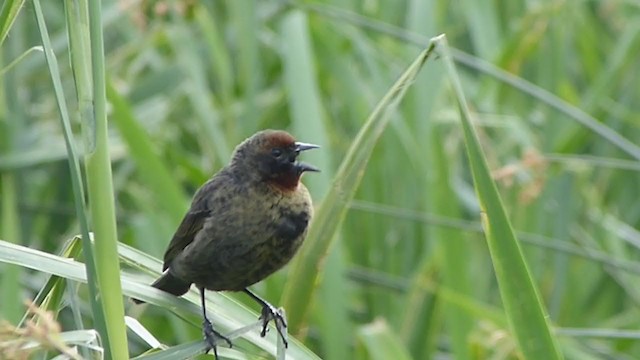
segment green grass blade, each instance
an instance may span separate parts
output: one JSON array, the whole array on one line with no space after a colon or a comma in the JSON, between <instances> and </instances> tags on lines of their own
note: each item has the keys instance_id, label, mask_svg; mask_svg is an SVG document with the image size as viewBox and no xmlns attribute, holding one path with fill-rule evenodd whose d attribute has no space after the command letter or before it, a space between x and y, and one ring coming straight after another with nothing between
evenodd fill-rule
<instances>
[{"instance_id":1,"label":"green grass blade","mask_svg":"<svg viewBox=\"0 0 640 360\"><path fill-rule=\"evenodd\" d=\"M163 350L143 354L132 359L136 360L161 360L182 359L186 359L194 356L204 351L204 349L202 341L196 341L188 343L182 344ZM222 355L226 349L219 349L219 353Z\"/></svg>"},{"instance_id":2,"label":"green grass blade","mask_svg":"<svg viewBox=\"0 0 640 360\"><path fill-rule=\"evenodd\" d=\"M162 350L153 352L148 354L144 354L132 359L134 360L166 360L185 359L189 359L199 354L202 354L205 348L202 341L197 341L184 344L182 344ZM218 353L221 358L228 359L234 359L243 360L250 359L250 357L237 350L225 348L218 348Z\"/></svg>"},{"instance_id":3,"label":"green grass blade","mask_svg":"<svg viewBox=\"0 0 640 360\"><path fill-rule=\"evenodd\" d=\"M218 326L226 330L237 329L230 332L231 336L236 337L240 336L262 349L275 355L275 330L270 332L266 338L261 337L256 327L259 315L238 302L227 296L210 291L207 296L212 320ZM0 240L0 263L5 263L17 265L74 281L86 283L87 279L84 265L80 262ZM169 295L148 285L148 279L122 274L121 276L124 293L129 296L141 299L149 303L161 306L177 314L190 314L201 315L199 293L194 289L182 298ZM158 277L162 262L152 257L126 245L120 244L119 250L121 259L128 264L139 264L139 269L148 272L153 272ZM318 359L314 354L295 339L290 338L286 356L296 359ZM204 349L205 344L201 339L197 346L200 353ZM193 323L194 326L200 327L200 323ZM152 269L145 267L150 265Z\"/></svg>"},{"instance_id":4,"label":"green grass blade","mask_svg":"<svg viewBox=\"0 0 640 360\"><path fill-rule=\"evenodd\" d=\"M68 0L64 3L69 42L69 53L76 93L78 106L86 148L85 152L92 152L95 147L95 131L93 118L94 114L93 94L91 73L92 71L92 64L89 53L90 49L90 44L87 3L83 1Z\"/></svg>"},{"instance_id":5,"label":"green grass blade","mask_svg":"<svg viewBox=\"0 0 640 360\"><path fill-rule=\"evenodd\" d=\"M3 44L11 28L11 27L18 15L20 10L24 4L25 0L6 0L2 5L0 12L0 47Z\"/></svg>"},{"instance_id":6,"label":"green grass blade","mask_svg":"<svg viewBox=\"0 0 640 360\"><path fill-rule=\"evenodd\" d=\"M113 107L113 120L128 147L130 155L135 162L140 176L145 184L149 186L150 190L155 194L154 199L158 202L157 206L165 211L170 212L170 216L177 222L184 216L184 209L188 207L187 196L156 153L151 139L134 117L133 112L129 104L114 88L111 83L107 83L107 95Z\"/></svg>"},{"instance_id":7,"label":"green grass blade","mask_svg":"<svg viewBox=\"0 0 640 360\"><path fill-rule=\"evenodd\" d=\"M49 278L33 300L33 303L37 306L46 310L53 311L57 317L57 313L60 309L60 303L62 302L63 292L66 287L64 283L65 279L57 276L50 276ZM78 237L74 237L65 244L60 254L61 257L74 259L81 254L81 239ZM24 324L27 318L27 314L25 314L19 324Z\"/></svg>"},{"instance_id":8,"label":"green grass blade","mask_svg":"<svg viewBox=\"0 0 640 360\"><path fill-rule=\"evenodd\" d=\"M466 146L477 195L480 203L482 220L502 299L510 326L521 352L526 359L562 359L542 302L508 218L495 184L492 178L471 119L460 80L459 79L444 35L437 40L439 52L442 54L460 111Z\"/></svg>"},{"instance_id":9,"label":"green grass blade","mask_svg":"<svg viewBox=\"0 0 640 360\"><path fill-rule=\"evenodd\" d=\"M71 66L74 73L80 114L86 148L85 159L89 205L92 216L92 225L96 240L93 245L86 245L82 248L86 250L94 248L96 271L108 341L105 345L105 357L124 358L128 356L124 311L117 256L117 237L111 167L111 162L108 149L103 39L102 34L102 16L100 3L70 0L65 3L70 45Z\"/></svg>"},{"instance_id":10,"label":"green grass blade","mask_svg":"<svg viewBox=\"0 0 640 360\"><path fill-rule=\"evenodd\" d=\"M42 52L43 50L41 46L33 46L21 54L7 65L3 67L1 65L0 68L0 77L4 76L9 71L23 60L29 55L35 51L39 51Z\"/></svg>"},{"instance_id":11,"label":"green grass blade","mask_svg":"<svg viewBox=\"0 0 640 360\"><path fill-rule=\"evenodd\" d=\"M73 191L74 205L84 244L84 255L86 262L86 271L88 280L91 307L96 328L101 335L103 344L107 347L110 341L102 308L102 298L99 294L95 260L89 235L88 226L84 203L84 192L78 157L79 155L73 138L68 111L66 105L57 60L52 48L39 0L33 0L34 10L41 37L47 64L52 81L57 104L60 115L61 125L63 129L71 177L71 184Z\"/></svg>"},{"instance_id":12,"label":"green grass blade","mask_svg":"<svg viewBox=\"0 0 640 360\"><path fill-rule=\"evenodd\" d=\"M96 359L102 358L102 349L99 343L99 338L98 333L94 330L73 330L55 334L55 336L51 336L52 342L72 348L80 348L81 353L86 355L84 359ZM38 351L39 349L43 351L51 351L51 344L44 346L38 341L29 341L22 346L24 350ZM76 357L71 357L69 353L63 353L53 358L51 352L45 358L56 360L57 359L82 359L84 358L76 355ZM32 354L31 358L38 358ZM94 353L90 355L89 350Z\"/></svg>"},{"instance_id":13,"label":"green grass blade","mask_svg":"<svg viewBox=\"0 0 640 360\"><path fill-rule=\"evenodd\" d=\"M85 140L85 144L95 144L95 147L89 145L89 151L85 156L85 163L89 204L92 217L98 284L103 301L103 307L107 331L109 335L109 347L105 347L106 358L123 359L129 357L124 314L117 248L117 232L115 214L115 206L111 165L109 150L106 104L105 65L101 2L78 0L80 10L88 9L89 40L90 50L81 61L86 64L90 64L92 89L91 98L93 106L93 113L81 113ZM80 99L85 98L81 94Z\"/></svg>"},{"instance_id":14,"label":"green grass blade","mask_svg":"<svg viewBox=\"0 0 640 360\"><path fill-rule=\"evenodd\" d=\"M422 67L433 51L433 44L426 48L400 77L378 104L370 116L360 130L338 170L329 191L318 208L315 218L310 227L308 236L299 254L290 269L290 276L287 282L283 296L283 304L287 311L290 329L294 334L299 331L311 301L322 265L322 261L326 254L345 214L349 202L352 198L359 184L374 146L388 123L391 114Z\"/></svg>"},{"instance_id":15,"label":"green grass blade","mask_svg":"<svg viewBox=\"0 0 640 360\"><path fill-rule=\"evenodd\" d=\"M0 232L0 236L9 239L14 242L18 242L21 237L17 196L17 179L14 173L3 173L0 177L0 184L4 193L1 200L1 212L2 216L1 221L2 229ZM3 277L0 281L3 290L0 296L3 305L0 309L0 317L8 321L13 324L17 324L20 318L20 314L24 309L21 298L19 280L21 274L19 268L12 266L2 266Z\"/></svg>"},{"instance_id":16,"label":"green grass blade","mask_svg":"<svg viewBox=\"0 0 640 360\"><path fill-rule=\"evenodd\" d=\"M0 154L22 153L25 147L20 147L18 139L25 134L26 127L19 124L24 124L26 119L22 111L17 89L24 78L19 71L11 72L2 77L5 71L18 62L19 57L0 71ZM19 171L13 170L0 171L0 212L0 237L7 239L14 243L20 243L24 241L23 231L21 227L20 204L20 184L24 178ZM17 324L20 319L20 314L25 311L20 287L23 274L19 267L5 265L0 270L0 287L3 291L0 295L0 318L4 319L12 324ZM4 61L11 57L15 57L20 50L21 42L19 36L9 40L4 48L0 50L0 68L4 67Z\"/></svg>"},{"instance_id":17,"label":"green grass blade","mask_svg":"<svg viewBox=\"0 0 640 360\"><path fill-rule=\"evenodd\" d=\"M117 239L111 170L111 164L108 151L107 136L103 41L102 36L101 7L100 3L81 1L69 1L65 3L69 34L71 63L75 78L79 109L87 152L85 156L89 204L93 218L92 224L96 239L94 248L97 282L102 307L100 311L104 318L104 329L99 329L105 340L105 357L124 358L128 356L126 333L124 322L124 309L122 303L116 243ZM87 242L84 247L86 253L92 252L92 245ZM100 314L94 310L94 316Z\"/></svg>"}]
</instances>

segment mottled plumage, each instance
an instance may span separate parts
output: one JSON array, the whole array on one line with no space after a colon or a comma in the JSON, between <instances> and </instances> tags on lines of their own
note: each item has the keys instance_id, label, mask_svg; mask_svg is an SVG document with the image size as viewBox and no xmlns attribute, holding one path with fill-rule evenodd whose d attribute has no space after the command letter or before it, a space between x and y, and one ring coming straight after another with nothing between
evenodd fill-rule
<instances>
[{"instance_id":1,"label":"mottled plumage","mask_svg":"<svg viewBox=\"0 0 640 360\"><path fill-rule=\"evenodd\" d=\"M275 319L279 333L286 323L273 307L246 289L287 264L299 248L305 236L313 211L311 199L306 188L299 180L304 171L319 171L310 165L296 161L300 152L318 146L296 142L292 136L283 131L265 130L254 135L237 146L229 164L217 173L198 190L194 197L190 208L173 236L164 257L163 275L152 286L178 296L187 292L192 283L199 287L204 298L204 289L218 291L245 291L263 306L263 337L269 320ZM215 352L215 337L226 339L212 329L205 312L205 336Z\"/></svg>"}]
</instances>

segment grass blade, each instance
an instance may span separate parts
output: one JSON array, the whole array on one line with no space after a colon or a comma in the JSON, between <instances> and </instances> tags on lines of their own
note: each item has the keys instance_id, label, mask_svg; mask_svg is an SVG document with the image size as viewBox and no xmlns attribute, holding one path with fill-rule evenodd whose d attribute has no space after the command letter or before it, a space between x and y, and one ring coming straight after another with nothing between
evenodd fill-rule
<instances>
[{"instance_id":1,"label":"grass blade","mask_svg":"<svg viewBox=\"0 0 640 360\"><path fill-rule=\"evenodd\" d=\"M8 0L3 3L2 7L0 10L0 45L1 47L10 30L13 23L18 16L19 12L23 5L25 0Z\"/></svg>"},{"instance_id":2,"label":"grass blade","mask_svg":"<svg viewBox=\"0 0 640 360\"><path fill-rule=\"evenodd\" d=\"M508 218L495 184L492 178L483 152L471 121L471 117L457 73L444 34L437 39L438 49L443 56L448 75L452 83L457 103L459 107L467 151L476 191L480 204L483 225L506 313L512 332L525 359L563 359L554 337L540 296L534 283L520 247Z\"/></svg>"},{"instance_id":3,"label":"grass blade","mask_svg":"<svg viewBox=\"0 0 640 360\"><path fill-rule=\"evenodd\" d=\"M78 152L73 138L68 111L66 105L57 60L52 48L39 0L33 0L34 10L42 41L43 48L53 85L64 135L71 176L71 180L74 197L74 204L83 240L85 246L83 251L86 262L86 270L88 281L91 307L96 328L101 335L103 344L108 345L110 340L106 329L105 317L102 308L102 298L98 294L97 278L95 260L89 235L88 226L84 203L84 192L78 157Z\"/></svg>"},{"instance_id":4,"label":"grass blade","mask_svg":"<svg viewBox=\"0 0 640 360\"><path fill-rule=\"evenodd\" d=\"M91 70L90 77L86 82L92 85L90 94L79 94L79 99L90 98L94 112L86 111L81 112L84 131L85 144L90 144L85 159L85 164L89 203L95 240L94 245L98 283L103 301L103 307L106 329L109 335L109 347L105 346L105 358L123 359L129 357L124 312L117 248L117 234L111 162L109 152L106 107L105 63L102 21L102 2L77 0L77 8L81 11L79 19L82 24L88 23L89 31L89 48L84 48L83 58L78 61ZM81 65L77 62L72 63L72 67ZM79 23L75 30L80 31ZM81 75L89 75L84 71ZM88 17L84 18L85 10Z\"/></svg>"},{"instance_id":5,"label":"grass blade","mask_svg":"<svg viewBox=\"0 0 640 360\"><path fill-rule=\"evenodd\" d=\"M265 339L261 337L258 330L248 331L256 329L258 314L229 297L218 293L208 293L208 309L211 309L212 320L223 329L239 329L230 333L232 337L241 336L263 350L275 355L275 331L271 331ZM13 264L78 282L87 283L87 279L84 265L80 262L0 240L0 263ZM182 298L169 295L148 285L147 278L134 277L127 274L121 274L122 285L125 294L132 297L139 298L149 303L161 306L179 315L190 314L200 315L199 298L198 292L194 289ZM139 264L141 270L152 272L158 277L161 266L161 261L121 243L119 249L121 254L119 258L127 264ZM317 359L318 357L296 340L290 337L287 358L298 359ZM205 346L204 341L200 340L196 343L199 351L193 352L192 356L202 351ZM201 324L192 324L198 328ZM145 268L151 265L153 269Z\"/></svg>"},{"instance_id":6,"label":"grass blade","mask_svg":"<svg viewBox=\"0 0 640 360\"><path fill-rule=\"evenodd\" d=\"M19 153L23 152L24 147L20 147L16 140L23 136L25 127L17 124L25 124L25 119L17 89L24 78L19 71L10 72L2 77L6 70L19 61L20 57L7 66L3 68L5 59L16 56L20 49L21 42L19 36L10 39L0 53L0 83L0 153L4 154ZM23 177L20 171L0 171L0 188L2 192L0 199L0 236L16 243L22 243L24 239L21 227L20 204L20 193ZM0 317L13 324L17 324L24 309L20 287L20 283L23 276L20 268L6 265L2 269L3 276L0 277L0 288L4 290L0 296Z\"/></svg>"},{"instance_id":7,"label":"grass blade","mask_svg":"<svg viewBox=\"0 0 640 360\"><path fill-rule=\"evenodd\" d=\"M134 117L133 111L128 103L111 84L107 83L107 95L113 107L113 119L129 150L130 155L136 163L144 183L148 185L153 193L158 194L154 198L158 203L158 207L168 212L177 223L184 215L184 209L188 206L187 197L167 168L156 153L151 139Z\"/></svg>"},{"instance_id":8,"label":"grass blade","mask_svg":"<svg viewBox=\"0 0 640 360\"><path fill-rule=\"evenodd\" d=\"M422 67L433 51L434 47L432 43L427 49L422 52L400 77L378 104L370 116L360 130L338 170L329 191L318 208L315 218L310 227L308 236L290 270L290 276L285 288L282 302L287 310L290 330L295 334L299 331L309 306L322 265L321 263L327 252L346 212L348 203L352 198L359 184L374 146L388 123L391 114Z\"/></svg>"},{"instance_id":9,"label":"grass blade","mask_svg":"<svg viewBox=\"0 0 640 360\"><path fill-rule=\"evenodd\" d=\"M42 47L40 46L33 46L21 54L7 65L3 67L1 65L0 68L0 77L4 76L4 75L17 65L22 61L29 55L35 51L43 51Z\"/></svg>"}]
</instances>

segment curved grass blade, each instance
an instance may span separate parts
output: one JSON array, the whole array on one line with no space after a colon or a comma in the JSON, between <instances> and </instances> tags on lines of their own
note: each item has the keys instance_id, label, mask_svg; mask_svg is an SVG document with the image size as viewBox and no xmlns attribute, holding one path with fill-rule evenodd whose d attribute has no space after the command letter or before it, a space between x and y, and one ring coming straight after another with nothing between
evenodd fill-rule
<instances>
[{"instance_id":1,"label":"curved grass blade","mask_svg":"<svg viewBox=\"0 0 640 360\"><path fill-rule=\"evenodd\" d=\"M35 51L39 51L42 52L43 50L42 46L34 46L28 49L16 58L13 60L7 65L1 68L0 69L0 77L4 76L9 71L18 64L29 55Z\"/></svg>"},{"instance_id":2,"label":"curved grass blade","mask_svg":"<svg viewBox=\"0 0 640 360\"><path fill-rule=\"evenodd\" d=\"M436 41L439 53L443 56L446 68L452 84L460 112L466 147L478 199L480 203L484 230L497 278L502 299L509 324L521 352L526 359L563 359L552 331L547 314L507 215L496 187L488 168L487 162L472 124L461 83L452 60L445 36L441 35Z\"/></svg>"},{"instance_id":3,"label":"curved grass blade","mask_svg":"<svg viewBox=\"0 0 640 360\"><path fill-rule=\"evenodd\" d=\"M66 289L65 279L52 274L33 300L33 303L40 308L54 312L56 318L57 317L64 293ZM60 257L75 259L81 252L81 241L79 237L74 237L66 242L60 253ZM28 313L25 313L20 322L20 326L25 323L28 317Z\"/></svg>"},{"instance_id":4,"label":"curved grass blade","mask_svg":"<svg viewBox=\"0 0 640 360\"><path fill-rule=\"evenodd\" d=\"M261 338L258 331L248 331L255 328L259 315L240 303L231 298L219 293L211 292L207 294L208 307L213 322L223 330L239 329L230 333L232 337L240 336L265 351L275 356L276 350L274 345L276 336L275 331L271 331L266 338ZM87 280L84 264L80 262L0 240L0 263L5 263L17 265L86 284ZM124 293L128 296L138 298L152 304L160 306L179 315L189 313L199 315L200 311L198 291L192 290L182 298L169 295L148 285L148 279L121 273L121 281ZM121 259L129 264L144 264L151 265L153 269L146 269L144 265L139 265L142 269L153 273L157 276L162 265L161 261L120 243ZM319 359L316 355L295 339L290 338L287 353L287 359ZM204 341L200 340L196 348L191 348L194 355L202 352L205 346ZM199 327L201 324L193 324Z\"/></svg>"},{"instance_id":5,"label":"curved grass blade","mask_svg":"<svg viewBox=\"0 0 640 360\"><path fill-rule=\"evenodd\" d=\"M422 52L400 77L378 104L358 133L337 172L329 191L318 208L314 220L310 226L308 236L299 254L294 261L289 272L290 276L285 287L282 304L287 310L290 331L296 334L300 329L314 293L320 271L322 271L322 261L333 241L335 235L346 212L348 204L352 198L359 184L374 146L388 123L391 115L409 87L434 49L433 42L429 47Z\"/></svg>"},{"instance_id":6,"label":"curved grass blade","mask_svg":"<svg viewBox=\"0 0 640 360\"><path fill-rule=\"evenodd\" d=\"M10 30L13 23L18 16L19 12L23 5L25 0L8 0L2 4L2 8L0 10L0 46L2 45Z\"/></svg>"},{"instance_id":7,"label":"curved grass blade","mask_svg":"<svg viewBox=\"0 0 640 360\"><path fill-rule=\"evenodd\" d=\"M189 343L177 345L166 349L148 353L133 358L133 360L166 360L185 359L189 359L198 354L203 353L205 346L202 341L195 341ZM221 358L228 359L246 360L252 358L237 350L221 347L223 348L218 348L218 352Z\"/></svg>"},{"instance_id":8,"label":"curved grass blade","mask_svg":"<svg viewBox=\"0 0 640 360\"><path fill-rule=\"evenodd\" d=\"M225 335L231 339L241 336L256 345L276 356L277 360L284 359L285 353L284 343L280 342L280 337L273 332L266 338L259 337L257 330L248 333L262 323L255 321L259 316L240 303L219 293L209 292L207 295L208 309L214 309L213 314L209 315L214 323L226 329L237 329ZM119 253L122 261L130 266L156 277L158 277L163 262L125 244L119 244ZM152 292L160 293L163 298L172 298L172 302L168 304L157 302L157 298L145 291L127 294L133 297L138 298L150 303L162 306L174 312L176 302L184 300L167 295L150 287ZM289 346L286 354L287 358L302 359L314 359L318 357L294 339L289 339ZM184 297L191 303L189 311L199 314L199 294L194 288ZM277 341L277 347L274 353L271 340L275 337ZM202 341L202 350L205 345ZM252 324L245 326L241 324ZM128 290L125 285L125 292Z\"/></svg>"},{"instance_id":9,"label":"curved grass blade","mask_svg":"<svg viewBox=\"0 0 640 360\"><path fill-rule=\"evenodd\" d=\"M60 333L57 341L59 341L70 347L73 346L79 346L87 349L96 354L93 358L101 358L103 349L100 345L100 339L97 332L94 330L73 330ZM39 343L32 341L24 345L23 349L38 349L42 347Z\"/></svg>"}]
</instances>

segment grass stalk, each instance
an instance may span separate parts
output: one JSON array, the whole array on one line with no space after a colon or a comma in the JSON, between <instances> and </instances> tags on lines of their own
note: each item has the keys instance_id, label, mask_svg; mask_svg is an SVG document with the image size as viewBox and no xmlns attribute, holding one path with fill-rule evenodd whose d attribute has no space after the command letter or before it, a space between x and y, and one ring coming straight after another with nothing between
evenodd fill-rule
<instances>
[{"instance_id":1,"label":"grass stalk","mask_svg":"<svg viewBox=\"0 0 640 360\"><path fill-rule=\"evenodd\" d=\"M107 126L104 45L102 23L101 2L78 0L79 9L88 9L88 17L90 44L90 52L83 58L83 62L91 62L91 76L93 113L81 112L85 138L90 141L95 140L95 147L90 147L85 156L85 164L88 192L89 205L95 239L94 246L96 258L96 269L105 318L105 322L110 342L105 352L107 358L120 359L129 358L120 277L120 269L117 250L117 234L111 164L109 150Z\"/></svg>"},{"instance_id":2,"label":"grass stalk","mask_svg":"<svg viewBox=\"0 0 640 360\"><path fill-rule=\"evenodd\" d=\"M19 212L20 170L10 170L0 171L0 187L4 193L0 198L0 238L19 244L22 240L21 224ZM23 115L18 108L17 96L13 90L19 81L17 73L11 72L0 78L0 125L4 130L0 136L0 153L12 153L19 152L15 141L23 127L15 123L16 119L23 120ZM0 296L0 316L13 324L17 324L21 314L24 310L21 297L20 286L22 271L17 267L10 265L2 265L1 269L3 274L0 285L3 290ZM19 36L9 40L8 45L0 53L0 69L2 68L7 58L14 56L18 49Z\"/></svg>"},{"instance_id":3,"label":"grass stalk","mask_svg":"<svg viewBox=\"0 0 640 360\"><path fill-rule=\"evenodd\" d=\"M95 326L100 334L103 345L108 348L110 343L109 333L107 331L103 309L102 298L99 293L94 254L90 236L84 201L84 191L79 162L79 153L75 144L71 128L69 114L67 108L57 61L51 43L39 0L33 0L35 14L41 37L47 64L52 81L57 104L60 115L61 125L63 129L67 154L71 175L71 184L73 191L74 206L81 232L83 243L83 253L85 260L85 266L88 282L91 309Z\"/></svg>"},{"instance_id":4,"label":"grass stalk","mask_svg":"<svg viewBox=\"0 0 640 360\"><path fill-rule=\"evenodd\" d=\"M436 41L439 52L443 58L460 112L466 147L477 196L480 203L482 222L497 278L502 299L511 330L521 352L525 359L563 359L552 331L546 311L510 222L507 216L495 183L491 177L485 156L473 125L463 89L452 59L445 36L441 35Z\"/></svg>"}]
</instances>

